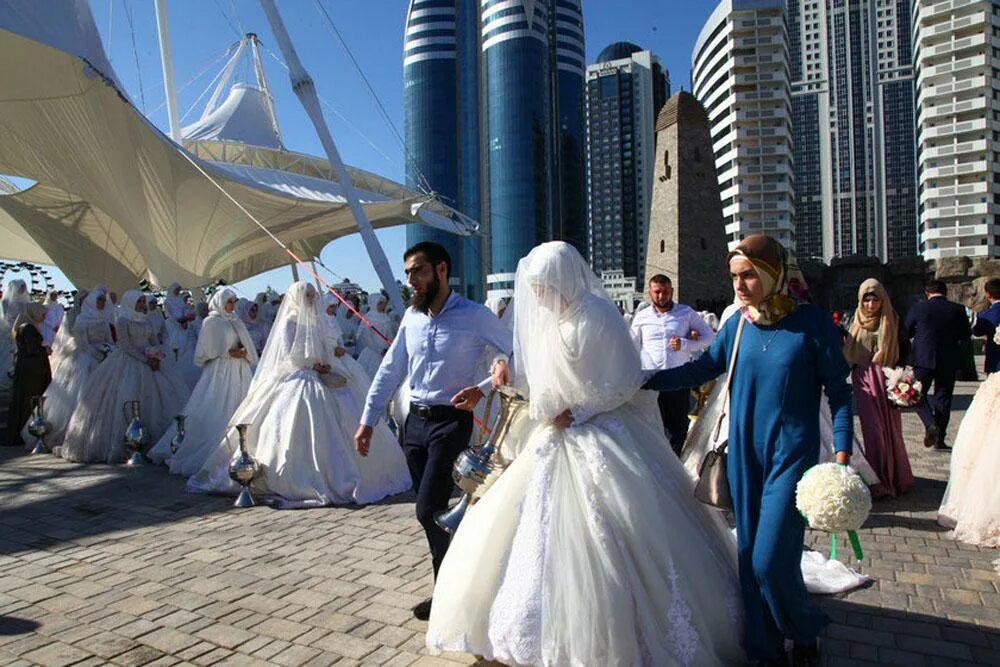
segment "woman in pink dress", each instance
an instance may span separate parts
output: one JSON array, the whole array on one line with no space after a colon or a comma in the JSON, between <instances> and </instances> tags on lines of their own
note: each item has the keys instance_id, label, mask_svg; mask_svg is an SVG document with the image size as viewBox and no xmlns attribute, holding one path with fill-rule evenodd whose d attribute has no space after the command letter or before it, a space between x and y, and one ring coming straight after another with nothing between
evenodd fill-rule
<instances>
[{"instance_id":1,"label":"woman in pink dress","mask_svg":"<svg viewBox=\"0 0 1000 667\"><path fill-rule=\"evenodd\" d=\"M888 400L884 367L895 367L899 359L899 320L884 287L878 280L868 279L861 284L858 295L859 303L845 342L844 354L851 366L855 401L864 443L864 455L881 482L870 489L874 497L895 497L913 488L914 481L902 434L900 413Z\"/></svg>"}]
</instances>

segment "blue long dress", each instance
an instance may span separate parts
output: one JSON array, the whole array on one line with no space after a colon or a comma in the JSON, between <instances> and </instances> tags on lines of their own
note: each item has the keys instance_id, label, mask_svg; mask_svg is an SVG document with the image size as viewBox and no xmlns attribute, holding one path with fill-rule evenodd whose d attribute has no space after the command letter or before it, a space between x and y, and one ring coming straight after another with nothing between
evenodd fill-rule
<instances>
[{"instance_id":1,"label":"blue long dress","mask_svg":"<svg viewBox=\"0 0 1000 667\"><path fill-rule=\"evenodd\" d=\"M750 660L771 660L783 655L785 637L800 645L812 645L829 619L809 602L800 567L805 524L795 507L795 487L805 471L818 462L820 436L819 421L821 390L825 390L832 411L835 451L851 452L853 431L852 394L848 366L842 352L840 335L828 315L815 306L803 305L773 326L759 326L746 322L741 340L731 387L728 471L737 529L739 568L745 616L744 647ZM665 391L701 385L726 370L740 317L730 317L711 347L697 360L681 367L656 373L645 387Z\"/></svg>"}]
</instances>

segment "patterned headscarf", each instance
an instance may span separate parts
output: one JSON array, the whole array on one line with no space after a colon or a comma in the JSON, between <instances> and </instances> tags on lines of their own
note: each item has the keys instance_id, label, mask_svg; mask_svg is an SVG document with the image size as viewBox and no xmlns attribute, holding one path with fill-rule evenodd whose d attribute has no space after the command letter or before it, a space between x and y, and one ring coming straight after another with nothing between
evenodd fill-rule
<instances>
[{"instance_id":1,"label":"patterned headscarf","mask_svg":"<svg viewBox=\"0 0 1000 667\"><path fill-rule=\"evenodd\" d=\"M788 265L789 255L780 242L766 235L757 234L746 237L727 257L727 264L736 256L744 257L753 265L763 286L764 298L757 307L747 306L746 310L752 322L765 326L775 324L795 310L801 304L789 296L788 283Z\"/></svg>"},{"instance_id":2,"label":"patterned headscarf","mask_svg":"<svg viewBox=\"0 0 1000 667\"><path fill-rule=\"evenodd\" d=\"M856 363L863 357L871 356L872 362L882 367L892 367L897 364L899 353L899 322L897 314L883 285L877 279L867 279L861 283L858 292L858 303L845 346L844 353L849 362ZM877 315L870 316L863 306L864 297L869 294L874 294L880 299L881 309ZM868 349L869 337L864 335L864 331L877 333L876 349ZM861 354L860 348L867 350L867 354Z\"/></svg>"}]
</instances>

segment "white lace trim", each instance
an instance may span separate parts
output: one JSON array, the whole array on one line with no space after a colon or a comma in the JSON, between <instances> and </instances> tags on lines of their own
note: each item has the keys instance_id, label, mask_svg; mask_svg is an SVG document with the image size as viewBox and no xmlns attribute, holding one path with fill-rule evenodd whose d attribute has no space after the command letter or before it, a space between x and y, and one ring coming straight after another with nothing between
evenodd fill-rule
<instances>
[{"instance_id":1,"label":"white lace trim","mask_svg":"<svg viewBox=\"0 0 1000 667\"><path fill-rule=\"evenodd\" d=\"M669 578L673 587L671 603L668 612L669 629L668 634L668 640L673 649L674 654L682 664L689 665L693 663L700 644L700 636L692 623L692 612L690 607L682 598L678 584L678 577L672 559L669 564Z\"/></svg>"},{"instance_id":2,"label":"white lace trim","mask_svg":"<svg viewBox=\"0 0 1000 667\"><path fill-rule=\"evenodd\" d=\"M545 610L545 588L550 510L548 500L556 449L561 436L551 431L546 438L535 447L538 455L537 468L526 490L519 523L512 541L506 567L489 615L488 636L497 659L507 662L536 665L542 664L542 622Z\"/></svg>"}]
</instances>

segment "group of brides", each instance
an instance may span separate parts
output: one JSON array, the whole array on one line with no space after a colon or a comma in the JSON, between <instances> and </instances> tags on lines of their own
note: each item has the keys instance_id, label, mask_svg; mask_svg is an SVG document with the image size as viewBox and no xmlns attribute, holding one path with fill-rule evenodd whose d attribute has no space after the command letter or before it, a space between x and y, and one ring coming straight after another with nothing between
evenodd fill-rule
<instances>
[{"instance_id":1,"label":"group of brides","mask_svg":"<svg viewBox=\"0 0 1000 667\"><path fill-rule=\"evenodd\" d=\"M851 383L858 402L884 384L879 369L891 356L892 311L881 286L865 283L845 356L840 335L828 316L790 292L787 253L774 239L758 236L746 238L727 260L739 304L701 359L649 378L643 371L626 324L581 256L565 242L543 243L518 264L511 322L514 333L513 383L529 396L528 423L517 430L511 465L462 521L438 575L427 636L430 651L466 651L514 665L660 665L787 664L785 640L794 643L793 664L817 664L816 639L827 619L809 602L800 564L804 525L794 506L794 484L820 457L822 439L842 462L852 451ZM186 392L169 359L163 359L140 292L125 293L114 345L107 330L105 289L89 293L73 326L77 362L65 378L60 362L51 391L76 392L75 407L67 412L62 455L73 460L118 460L126 417L119 404L139 396L147 424L160 438L149 454L189 478L189 490L234 493L226 471L236 445L235 424L248 423L249 449L264 466L255 490L286 506L372 501L407 488L411 483L399 448L386 426L377 427L367 459L354 454L351 435L360 415L369 376L345 348L333 298L300 281L288 288L260 356L234 292L224 288L213 294L194 349L194 361L203 371L186 405L179 405ZM691 476L672 452L647 389L664 390L697 385L733 370L729 409L730 478L737 529L735 539L718 513L693 500ZM178 452L170 454L170 417L187 414L187 437ZM872 475L891 492L906 490L888 465L874 459ZM897 432L898 416L887 415L865 443ZM824 435L818 418L824 393L830 415ZM865 305L868 293L883 298L880 309ZM727 368L733 347L740 349L735 368Z\"/></svg>"},{"instance_id":2,"label":"group of brides","mask_svg":"<svg viewBox=\"0 0 1000 667\"><path fill-rule=\"evenodd\" d=\"M190 491L227 494L239 490L228 477L228 464L238 445L236 425L247 424L247 446L262 466L253 490L274 505L285 507L372 502L407 489L411 481L401 452L386 425L375 431L381 445L373 455L362 459L353 448L353 428L359 420L370 378L362 363L376 369L387 344L380 335L356 335L358 318L331 294L321 296L314 286L302 282L293 284L286 295L261 294L253 301L238 298L231 288L216 289L206 304L195 307L185 301L180 284L171 284L161 310L150 310L150 298L138 290L127 291L115 305L105 285L80 293L52 347L50 381L44 377L45 417L51 426L46 441L53 451L71 462L116 463L126 459L123 434L131 418L130 403L138 400L141 418L151 439L148 458L187 478ZM391 336L394 328L382 296L371 310L369 320L379 322L379 331ZM170 448L178 427L174 417L185 416L183 447ZM31 442L25 422L27 411L11 417L24 441ZM13 283L6 294L22 293ZM28 320L35 306L27 305ZM352 358L355 349L363 362Z\"/></svg>"}]
</instances>

